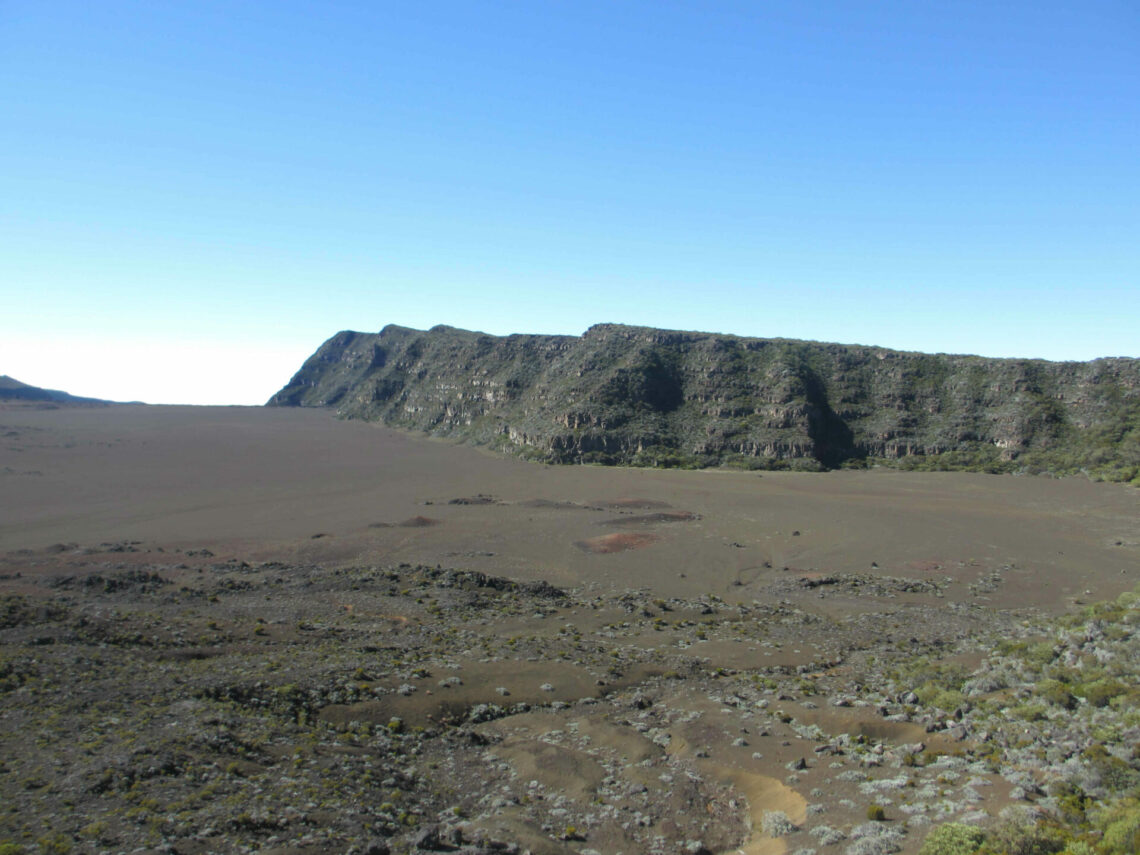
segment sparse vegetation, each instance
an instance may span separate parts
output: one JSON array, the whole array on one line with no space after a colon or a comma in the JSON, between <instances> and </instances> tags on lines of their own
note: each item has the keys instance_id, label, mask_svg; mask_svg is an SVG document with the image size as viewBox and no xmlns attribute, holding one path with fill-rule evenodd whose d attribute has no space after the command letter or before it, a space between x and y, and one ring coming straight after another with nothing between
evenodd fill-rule
<instances>
[{"instance_id":1,"label":"sparse vegetation","mask_svg":"<svg viewBox=\"0 0 1140 855\"><path fill-rule=\"evenodd\" d=\"M741 724L716 750L780 758L781 746L816 744L831 766L796 755L785 762L789 786L809 786L830 821L797 826L785 811L764 811L756 826L771 838L807 833L826 847L845 840L854 853L896 852L937 794L956 816L981 816L980 824L933 824L921 855L993 855L1065 852L1069 855L1123 855L1140 832L1140 757L1129 749L1140 730L1135 701L1140 596L1132 592L1055 620L1020 621L993 611L966 644L992 651L971 668L941 639L913 658L912 647L880 643L882 615L851 623L822 624L815 615L786 605L734 604L711 591L692 601L632 591L611 599L435 567L269 568L234 563L205 573L161 571L143 587L47 581L39 594L9 599L1 651L10 715L28 723L35 747L29 754L9 741L4 757L5 796L19 809L0 818L9 840L31 839L38 851L65 852L76 839L119 848L148 829L175 838L211 823L238 844L306 834L303 805L377 805L367 827L347 812L329 828L342 846L376 833L404 841L439 823L461 830L488 812L497 791L538 819L555 803L568 813L544 820L555 842L594 841L597 811L615 799L642 813L646 846L660 818L682 816L681 803L717 804L719 783L698 771L704 748L666 760L664 745L709 734L679 700L698 687ZM531 744L600 764L614 780L581 800L539 798L558 778L517 779L495 760L497 741L529 721L547 721ZM815 642L856 653L862 669L694 667L684 651L694 642L746 641L768 651L793 649L809 629ZM576 728L605 726L649 751L657 788L621 784L629 766L575 736ZM886 731L829 732L811 719L819 704L842 708L858 701L876 704ZM236 626L252 611L267 634L244 636L245 652L198 646L209 622ZM712 825L694 810L691 833L731 847L745 825L739 802ZM970 806L991 803L981 785L993 775L1009 780L1013 805L1032 800L1041 814L999 817L1002 800L979 815ZM883 739L898 718L962 741L949 751ZM531 627L501 641L482 617L557 613L578 614L574 624L535 618ZM495 679L456 677L456 648L494 651ZM949 640L961 635L957 612L930 610L923 627ZM851 590L877 598L912 581L850 577ZM145 686L134 682L134 660L143 650L163 664ZM24 820L54 804L58 831L47 835ZM303 592L309 615L272 611L272 604L295 602L290 591ZM775 604L792 587L818 581L779 580L768 599ZM557 679L543 679L557 661L570 669ZM513 679L530 662L541 663L528 680ZM651 653L634 641L661 637ZM125 765L104 762L111 755L137 758ZM398 602L402 621L389 620Z\"/></svg>"}]
</instances>

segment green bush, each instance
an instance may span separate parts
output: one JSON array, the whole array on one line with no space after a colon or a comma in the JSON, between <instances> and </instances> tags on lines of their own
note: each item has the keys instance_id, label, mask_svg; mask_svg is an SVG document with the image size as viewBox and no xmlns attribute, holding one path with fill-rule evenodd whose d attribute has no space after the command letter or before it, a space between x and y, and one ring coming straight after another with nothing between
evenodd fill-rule
<instances>
[{"instance_id":1,"label":"green bush","mask_svg":"<svg viewBox=\"0 0 1140 855\"><path fill-rule=\"evenodd\" d=\"M881 822L886 820L886 813L884 807L878 804L871 804L868 808L866 813L867 819L872 821Z\"/></svg>"},{"instance_id":2,"label":"green bush","mask_svg":"<svg viewBox=\"0 0 1140 855\"><path fill-rule=\"evenodd\" d=\"M959 823L949 823L935 827L928 834L920 850L918 855L972 855L980 847L984 840L984 834L979 828Z\"/></svg>"},{"instance_id":3,"label":"green bush","mask_svg":"<svg viewBox=\"0 0 1140 855\"><path fill-rule=\"evenodd\" d=\"M1046 679L1037 684L1036 691L1038 696L1049 703L1073 710L1076 704L1076 699L1065 684L1055 679Z\"/></svg>"},{"instance_id":4,"label":"green bush","mask_svg":"<svg viewBox=\"0 0 1140 855\"><path fill-rule=\"evenodd\" d=\"M1094 743L1082 752L1082 757L1100 776L1102 785L1112 792L1123 793L1140 784L1140 773L1135 770L1125 761L1109 753L1104 746L1098 743Z\"/></svg>"},{"instance_id":5,"label":"green bush","mask_svg":"<svg viewBox=\"0 0 1140 855\"><path fill-rule=\"evenodd\" d=\"M1042 667L1052 662L1056 655L1052 642L1040 642L1030 646L1025 653L1025 659L1032 664Z\"/></svg>"},{"instance_id":6,"label":"green bush","mask_svg":"<svg viewBox=\"0 0 1140 855\"><path fill-rule=\"evenodd\" d=\"M1013 718L1028 722L1044 721L1047 717L1047 707L1043 704L1038 704L1028 703L1019 705L1013 708L1010 713Z\"/></svg>"},{"instance_id":7,"label":"green bush","mask_svg":"<svg viewBox=\"0 0 1140 855\"><path fill-rule=\"evenodd\" d=\"M953 711L963 704L966 696L957 691L944 689L932 684L928 684L916 692L920 702L927 706L946 711Z\"/></svg>"},{"instance_id":8,"label":"green bush","mask_svg":"<svg viewBox=\"0 0 1140 855\"><path fill-rule=\"evenodd\" d=\"M1127 692L1127 687L1118 681L1111 679L1102 679L1084 685L1078 688L1076 693L1084 697L1089 704L1095 707L1106 707L1112 699Z\"/></svg>"},{"instance_id":9,"label":"green bush","mask_svg":"<svg viewBox=\"0 0 1140 855\"><path fill-rule=\"evenodd\" d=\"M1087 812L1093 802L1078 785L1064 780L1059 780L1050 785L1049 792L1057 801L1059 815L1062 820L1069 825L1078 826L1084 825L1087 820Z\"/></svg>"},{"instance_id":10,"label":"green bush","mask_svg":"<svg viewBox=\"0 0 1140 855\"><path fill-rule=\"evenodd\" d=\"M1129 799L1119 804L1100 819L1097 824L1103 829L1103 837L1098 848L1099 855L1134 855L1140 851L1140 803L1135 799Z\"/></svg>"},{"instance_id":11,"label":"green bush","mask_svg":"<svg viewBox=\"0 0 1140 855\"><path fill-rule=\"evenodd\" d=\"M964 702L964 697L960 691L965 681L970 675L969 668L959 663L932 662L925 656L914 661L902 670L901 678L915 687L914 691L923 705L935 707L949 711L954 710Z\"/></svg>"},{"instance_id":12,"label":"green bush","mask_svg":"<svg viewBox=\"0 0 1140 855\"><path fill-rule=\"evenodd\" d=\"M1007 820L994 827L986 836L985 842L979 852L983 855L1053 855L1061 852L1071 840L1071 834L1063 829L1051 824Z\"/></svg>"}]
</instances>

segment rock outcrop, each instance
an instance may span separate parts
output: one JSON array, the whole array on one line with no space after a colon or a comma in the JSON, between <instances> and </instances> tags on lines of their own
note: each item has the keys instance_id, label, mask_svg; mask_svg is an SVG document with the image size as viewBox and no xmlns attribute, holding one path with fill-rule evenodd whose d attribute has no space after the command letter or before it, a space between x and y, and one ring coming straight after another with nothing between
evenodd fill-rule
<instances>
[{"instance_id":1,"label":"rock outcrop","mask_svg":"<svg viewBox=\"0 0 1140 855\"><path fill-rule=\"evenodd\" d=\"M339 414L507 449L550 462L594 462L651 465L838 466L869 460L893 461L900 465L1001 470L1038 467L1060 471L1090 468L1114 478L1130 480L1140 473L1140 360L1125 357L1069 362L899 352L877 347L755 338L601 324L581 336L517 335L498 337L441 326L425 332L391 325L376 334L342 331L327 341L268 405L335 407Z\"/></svg>"}]
</instances>

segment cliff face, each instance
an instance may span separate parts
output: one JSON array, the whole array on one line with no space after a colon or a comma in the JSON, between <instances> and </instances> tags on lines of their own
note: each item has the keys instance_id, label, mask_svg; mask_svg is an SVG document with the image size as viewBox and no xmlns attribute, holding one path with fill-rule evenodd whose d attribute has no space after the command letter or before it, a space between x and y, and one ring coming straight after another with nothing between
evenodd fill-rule
<instances>
[{"instance_id":1,"label":"cliff face","mask_svg":"<svg viewBox=\"0 0 1140 855\"><path fill-rule=\"evenodd\" d=\"M279 406L335 406L340 414L506 448L553 462L589 461L657 465L713 464L838 466L872 458L962 468L1000 469L1026 465L1065 470L1092 466L1131 479L1140 465L1140 359L1115 358L1082 363L903 353L880 348L599 325L579 337L528 335L497 337L441 326L425 332L390 325L377 334L342 332L330 338L268 404Z\"/></svg>"}]
</instances>

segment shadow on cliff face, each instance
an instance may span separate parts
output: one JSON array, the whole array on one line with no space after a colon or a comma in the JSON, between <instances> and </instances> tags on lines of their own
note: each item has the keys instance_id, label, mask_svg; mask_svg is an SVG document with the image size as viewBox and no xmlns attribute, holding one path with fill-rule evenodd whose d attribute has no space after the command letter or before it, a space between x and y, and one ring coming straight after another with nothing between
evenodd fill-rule
<instances>
[{"instance_id":1,"label":"shadow on cliff face","mask_svg":"<svg viewBox=\"0 0 1140 855\"><path fill-rule=\"evenodd\" d=\"M808 433L814 444L813 456L825 468L836 468L846 461L867 456L857 447L853 431L830 406L827 390L817 373L803 364L797 373L803 385L805 398L811 409L808 415Z\"/></svg>"},{"instance_id":2,"label":"shadow on cliff face","mask_svg":"<svg viewBox=\"0 0 1140 855\"><path fill-rule=\"evenodd\" d=\"M676 354L657 348L643 351L633 365L626 369L619 369L601 391L601 400L608 405L642 406L659 413L669 413L677 409L684 403L685 397L682 378Z\"/></svg>"}]
</instances>

